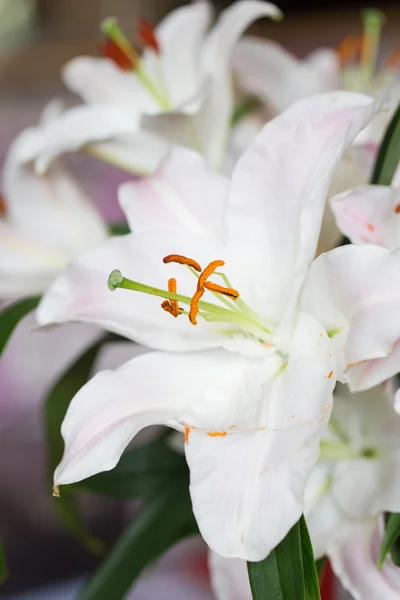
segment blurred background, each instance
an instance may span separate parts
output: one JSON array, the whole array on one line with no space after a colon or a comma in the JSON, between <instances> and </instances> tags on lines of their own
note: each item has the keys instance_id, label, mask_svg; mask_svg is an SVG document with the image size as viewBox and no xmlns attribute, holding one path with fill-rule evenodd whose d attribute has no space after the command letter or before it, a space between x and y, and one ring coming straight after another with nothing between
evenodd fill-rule
<instances>
[{"instance_id":1,"label":"blurred background","mask_svg":"<svg viewBox=\"0 0 400 600\"><path fill-rule=\"evenodd\" d=\"M20 600L26 597L25 592L39 587L39 591L29 599L62 598L63 591L72 599L82 577L95 567L99 559L84 550L63 528L54 512L46 476L46 464L40 400L57 375L49 361L39 360L48 355L54 342L42 334L26 335L33 323L24 323L18 330L0 365L0 397L2 420L0 431L0 535L6 548L11 576L0 590L0 598ZM176 0L0 0L0 161L4 160L10 142L21 129L35 123L44 105L55 96L70 104L75 99L63 89L59 74L61 67L70 59L81 54L98 55L100 42L99 23L107 16L117 16L128 34L134 31L137 17L141 17L155 25L169 10L186 3ZM361 32L360 9L369 4L345 0L281 0L276 3L285 11L285 18L280 24L265 21L254 26L251 32L277 40L300 57L321 46L337 46L347 36ZM87 157L80 157L75 166L88 189L106 214L118 215L115 190L120 174L110 168L99 165ZM108 544L115 540L124 525L128 508L117 502L107 502L85 498L85 507L95 531ZM382 53L388 53L400 40L400 5L398 1L381 3L377 0L372 5L382 9L389 18L383 36ZM202 573L198 591L185 587L182 596L188 599L211 597L207 589L205 552L203 545L194 543L190 550L196 558L197 567ZM167 595L167 587L146 589L139 586L132 598L179 598L175 591ZM63 349L63 364L67 365L74 353L74 334L69 332L69 341ZM40 586L70 580L48 596ZM161 567L161 573L172 573L174 558ZM214 2L217 10L224 9L230 2L223 0Z\"/></svg>"}]
</instances>

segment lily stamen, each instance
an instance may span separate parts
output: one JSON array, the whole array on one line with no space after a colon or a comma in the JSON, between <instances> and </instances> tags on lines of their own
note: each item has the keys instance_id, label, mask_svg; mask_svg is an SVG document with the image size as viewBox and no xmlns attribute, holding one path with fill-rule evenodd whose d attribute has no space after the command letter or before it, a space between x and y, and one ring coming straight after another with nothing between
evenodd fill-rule
<instances>
[{"instance_id":1,"label":"lily stamen","mask_svg":"<svg viewBox=\"0 0 400 600\"><path fill-rule=\"evenodd\" d=\"M161 305L161 307L175 318L179 316L180 312L179 304L177 300L171 299L169 300L164 300ZM177 283L175 278L170 278L168 281L168 291L173 293L177 293Z\"/></svg>"},{"instance_id":2,"label":"lily stamen","mask_svg":"<svg viewBox=\"0 0 400 600\"><path fill-rule=\"evenodd\" d=\"M171 254L163 258L163 260L164 264L168 264L172 262L184 265L191 267L197 271L200 272L202 271L201 266L194 260L190 258L188 258L182 255L175 254Z\"/></svg>"},{"instance_id":3,"label":"lily stamen","mask_svg":"<svg viewBox=\"0 0 400 600\"><path fill-rule=\"evenodd\" d=\"M137 77L148 91L158 103L161 109L166 111L170 109L170 102L166 91L163 86L157 86L149 75L145 70L141 56L132 46L129 41L120 28L116 18L107 18L102 23L101 28L109 40L119 49L120 53L116 53L115 48L113 48L110 58L114 59L117 57L116 61L118 65L126 63L121 60L121 53L131 64L131 66ZM141 23L141 28L139 34L143 40L143 35L154 50L155 45L160 51L158 43L153 33L152 40L148 29L145 29Z\"/></svg>"},{"instance_id":4,"label":"lily stamen","mask_svg":"<svg viewBox=\"0 0 400 600\"><path fill-rule=\"evenodd\" d=\"M144 19L140 18L138 21L139 26L138 37L141 42L147 47L151 48L158 56L161 54L161 50L160 45L158 41L154 27Z\"/></svg>"}]
</instances>

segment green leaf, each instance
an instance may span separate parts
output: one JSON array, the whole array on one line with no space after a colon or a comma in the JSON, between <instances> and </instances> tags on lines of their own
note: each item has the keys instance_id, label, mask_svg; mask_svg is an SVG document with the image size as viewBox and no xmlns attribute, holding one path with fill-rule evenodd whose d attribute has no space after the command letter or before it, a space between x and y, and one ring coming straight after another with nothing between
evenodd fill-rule
<instances>
[{"instance_id":1,"label":"green leaf","mask_svg":"<svg viewBox=\"0 0 400 600\"><path fill-rule=\"evenodd\" d=\"M49 479L52 480L54 470L62 458L64 447L64 443L61 433L61 425L72 398L87 381L95 359L104 339L102 339L83 354L77 360L56 384L50 392L45 402L44 409L45 430L47 441L49 472ZM91 553L100 554L105 550L102 542L93 536L87 528L80 515L75 501L69 490L62 488L62 495L54 501L55 509L66 526L71 532Z\"/></svg>"},{"instance_id":2,"label":"green leaf","mask_svg":"<svg viewBox=\"0 0 400 600\"><path fill-rule=\"evenodd\" d=\"M391 183L395 172L399 163L400 157L400 104L389 125L382 142L376 162L371 182L373 184L385 185L389 186Z\"/></svg>"},{"instance_id":3,"label":"green leaf","mask_svg":"<svg viewBox=\"0 0 400 600\"><path fill-rule=\"evenodd\" d=\"M83 481L68 487L98 493L120 499L139 498L149 498L156 494L170 484L174 485L179 481L188 485L188 469L184 456L170 449L163 438L145 444L123 454L118 464L113 470L98 474Z\"/></svg>"},{"instance_id":4,"label":"green leaf","mask_svg":"<svg viewBox=\"0 0 400 600\"><path fill-rule=\"evenodd\" d=\"M198 531L193 515L187 486L176 485L165 489L150 501L145 504L97 570L92 578L78 597L78 600L118 600L122 599L142 570L157 558L171 546L179 540Z\"/></svg>"},{"instance_id":5,"label":"green leaf","mask_svg":"<svg viewBox=\"0 0 400 600\"><path fill-rule=\"evenodd\" d=\"M271 552L267 558L259 562L248 562L248 571L253 600L305 600L305 587L303 569L300 525L300 521L295 524L281 543Z\"/></svg>"},{"instance_id":6,"label":"green leaf","mask_svg":"<svg viewBox=\"0 0 400 600\"><path fill-rule=\"evenodd\" d=\"M387 521L384 536L381 543L379 559L378 566L379 570L382 566L384 561L387 555L391 550L396 540L400 535L400 513L391 513Z\"/></svg>"},{"instance_id":7,"label":"green leaf","mask_svg":"<svg viewBox=\"0 0 400 600\"><path fill-rule=\"evenodd\" d=\"M312 545L307 526L304 516L302 516L300 520L300 529L303 567L304 578L305 582L306 596L307 600L321 600L319 581Z\"/></svg>"},{"instance_id":8,"label":"green leaf","mask_svg":"<svg viewBox=\"0 0 400 600\"><path fill-rule=\"evenodd\" d=\"M5 307L0 314L0 357L11 335L21 319L36 308L40 300L40 297L30 297L19 301Z\"/></svg>"},{"instance_id":9,"label":"green leaf","mask_svg":"<svg viewBox=\"0 0 400 600\"><path fill-rule=\"evenodd\" d=\"M327 558L324 556L316 561L315 564L318 576L319 583L321 584L323 580L324 575L327 564Z\"/></svg>"},{"instance_id":10,"label":"green leaf","mask_svg":"<svg viewBox=\"0 0 400 600\"><path fill-rule=\"evenodd\" d=\"M109 224L108 228L111 235L124 235L130 233L130 229L127 223L125 222L116 222L118 223L113 223Z\"/></svg>"},{"instance_id":11,"label":"green leaf","mask_svg":"<svg viewBox=\"0 0 400 600\"><path fill-rule=\"evenodd\" d=\"M2 584L8 577L8 568L5 553L3 548L0 544L0 584Z\"/></svg>"},{"instance_id":12,"label":"green leaf","mask_svg":"<svg viewBox=\"0 0 400 600\"><path fill-rule=\"evenodd\" d=\"M246 117L261 106L260 100L254 97L250 97L241 104L235 107L231 117L231 127L235 127Z\"/></svg>"}]
</instances>

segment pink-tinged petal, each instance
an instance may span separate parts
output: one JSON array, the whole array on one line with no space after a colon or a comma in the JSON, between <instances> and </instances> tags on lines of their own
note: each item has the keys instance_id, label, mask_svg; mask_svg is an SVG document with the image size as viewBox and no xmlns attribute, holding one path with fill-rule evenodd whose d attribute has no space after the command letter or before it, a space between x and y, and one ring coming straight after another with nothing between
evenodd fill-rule
<instances>
[{"instance_id":1,"label":"pink-tinged petal","mask_svg":"<svg viewBox=\"0 0 400 600\"><path fill-rule=\"evenodd\" d=\"M243 33L252 22L263 17L268 17L278 20L282 15L281 11L273 4L256 0L244 0L235 3L223 12L215 26L206 38L201 59L201 67L203 78L209 81L209 92L196 118L195 123L207 159L212 166L219 168L222 164L227 142L230 126L231 115L233 110L233 92L230 63L234 49Z\"/></svg>"},{"instance_id":2,"label":"pink-tinged petal","mask_svg":"<svg viewBox=\"0 0 400 600\"><path fill-rule=\"evenodd\" d=\"M152 178L142 179L121 186L119 190L119 199L131 229L136 233L151 231L179 231L208 236L222 236L229 181L225 177L212 171L198 154L182 148L174 148L159 170Z\"/></svg>"},{"instance_id":3,"label":"pink-tinged petal","mask_svg":"<svg viewBox=\"0 0 400 600\"><path fill-rule=\"evenodd\" d=\"M149 50L145 54L145 66L157 69L155 75L160 75L160 61L169 96L174 106L179 106L197 93L200 82L200 75L198 65L199 58L204 37L212 19L213 11L212 4L206 0L202 0L193 4L180 7L168 14L166 18L156 27L156 34L161 53L159 57L155 57Z\"/></svg>"},{"instance_id":4,"label":"pink-tinged petal","mask_svg":"<svg viewBox=\"0 0 400 600\"><path fill-rule=\"evenodd\" d=\"M369 185L350 190L331 198L331 204L339 229L354 243L371 243L383 246L393 251L400 246L400 191L386 186L377 186Z\"/></svg>"},{"instance_id":5,"label":"pink-tinged petal","mask_svg":"<svg viewBox=\"0 0 400 600\"><path fill-rule=\"evenodd\" d=\"M132 72L125 72L109 59L85 56L81 56L69 61L62 71L62 77L65 84L69 89L79 95L86 103L96 105L123 107L132 120L137 120L142 112L152 113L160 109L157 102Z\"/></svg>"},{"instance_id":6,"label":"pink-tinged petal","mask_svg":"<svg viewBox=\"0 0 400 600\"><path fill-rule=\"evenodd\" d=\"M40 326L72 320L90 322L138 342L159 349L174 350L201 349L221 344L221 336L208 322L194 327L185 314L175 319L161 308L162 298L132 291L119 289L111 292L106 284L112 270L119 269L126 278L164 290L168 289L168 278L176 278L178 293L192 297L198 284L195 277L185 266L173 263L164 265L163 258L170 254L177 253L192 257L204 267L217 258L225 259L219 245L192 235L175 232L155 232L115 237L89 251L72 262L51 286L38 307L37 318Z\"/></svg>"},{"instance_id":7,"label":"pink-tinged petal","mask_svg":"<svg viewBox=\"0 0 400 600\"><path fill-rule=\"evenodd\" d=\"M258 96L263 102L274 114L278 114L286 109L297 100L322 92L337 89L337 85L331 85L324 74L320 74L314 65L300 60L277 43L252 36L248 36L239 42L235 50L233 60L233 67L243 90L249 94Z\"/></svg>"},{"instance_id":8,"label":"pink-tinged petal","mask_svg":"<svg viewBox=\"0 0 400 600\"><path fill-rule=\"evenodd\" d=\"M125 448L138 431L149 425L164 424L184 430L185 414L190 415L192 405L199 405L203 399L215 400L215 388L220 387L224 392L222 409L226 415L227 395L233 391L234 381L228 389L222 387L224 380L239 378L238 369L241 360L250 369L252 362L239 357L233 358L231 354L222 349L207 352L182 354L153 352L137 357L113 371L101 371L79 391L72 401L62 426L62 432L66 446L64 456L55 474L55 486L81 480L96 473L114 468ZM209 419L206 426L212 427Z\"/></svg>"},{"instance_id":9,"label":"pink-tinged petal","mask_svg":"<svg viewBox=\"0 0 400 600\"><path fill-rule=\"evenodd\" d=\"M122 136L127 136L137 133L139 126L138 119L133 119L126 107L113 105L97 105L95 106L79 106L68 109L56 120L47 126L41 137L39 151L31 159L36 158L35 166L38 173L44 173L54 158L62 154L75 151L88 144L107 140Z\"/></svg>"},{"instance_id":10,"label":"pink-tinged petal","mask_svg":"<svg viewBox=\"0 0 400 600\"><path fill-rule=\"evenodd\" d=\"M247 566L244 560L233 558L225 558L211 551L209 553L209 566L212 590L214 594L215 600L251 600L252 596L248 576Z\"/></svg>"},{"instance_id":11,"label":"pink-tinged petal","mask_svg":"<svg viewBox=\"0 0 400 600\"><path fill-rule=\"evenodd\" d=\"M380 544L383 536L384 525L383 517L377 520L355 523L345 529L336 541L334 546L330 549L329 556L334 571L344 587L351 593L354 600L397 600L400 596L400 569L394 565L389 556L385 561L380 572L377 568Z\"/></svg>"},{"instance_id":12,"label":"pink-tinged petal","mask_svg":"<svg viewBox=\"0 0 400 600\"><path fill-rule=\"evenodd\" d=\"M327 192L342 155L357 134L369 121L380 105L380 101L374 101L363 95L344 92L337 92L308 98L296 103L283 114L267 124L238 162L233 172L230 194L228 222L230 243L240 258L252 248L252 259L249 263L249 273L259 272L259 301L275 312L274 318L278 320L286 310L295 302L302 283L315 254Z\"/></svg>"},{"instance_id":13,"label":"pink-tinged petal","mask_svg":"<svg viewBox=\"0 0 400 600\"><path fill-rule=\"evenodd\" d=\"M194 511L201 533L211 549L223 556L255 561L262 560L280 542L302 513L304 492L310 472L318 457L321 432L329 418L334 380L329 340L315 321L304 315L298 321L288 364L279 374L273 371L268 375L268 360L260 361L260 365L250 362L236 365L230 380L232 392L226 399L218 388L198 406L192 402L186 422L195 426L188 434L185 450L191 473L190 488ZM215 424L215 431L203 431L204 419ZM229 401L224 409L223 401Z\"/></svg>"},{"instance_id":14,"label":"pink-tinged petal","mask_svg":"<svg viewBox=\"0 0 400 600\"><path fill-rule=\"evenodd\" d=\"M338 356L342 356L343 366L349 369L350 387L354 392L364 388L362 382L352 380L352 369L360 362L390 356L400 335L400 309L398 303L398 297L400 285L400 255L398 251L391 255L386 249L373 245L342 247L320 256L312 266L303 289L301 303L303 309L314 315L318 320L333 337ZM387 377L387 370L383 369L381 373L375 372L376 378L375 383L379 383Z\"/></svg>"}]
</instances>

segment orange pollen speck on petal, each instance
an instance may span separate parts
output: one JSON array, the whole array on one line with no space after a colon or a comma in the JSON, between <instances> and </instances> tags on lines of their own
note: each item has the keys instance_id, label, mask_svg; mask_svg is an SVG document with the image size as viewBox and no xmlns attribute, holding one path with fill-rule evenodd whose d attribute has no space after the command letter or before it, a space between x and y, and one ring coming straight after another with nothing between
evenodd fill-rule
<instances>
[{"instance_id":1,"label":"orange pollen speck on petal","mask_svg":"<svg viewBox=\"0 0 400 600\"><path fill-rule=\"evenodd\" d=\"M172 262L190 266L191 267L195 269L196 271L201 272L202 270L199 264L194 260L190 258L188 258L182 255L175 254L171 254L164 257L163 260L164 264L167 264Z\"/></svg>"},{"instance_id":2,"label":"orange pollen speck on petal","mask_svg":"<svg viewBox=\"0 0 400 600\"><path fill-rule=\"evenodd\" d=\"M188 444L189 440L189 436L191 428L190 426L186 425L185 424L184 433L184 443L187 444Z\"/></svg>"},{"instance_id":3,"label":"orange pollen speck on petal","mask_svg":"<svg viewBox=\"0 0 400 600\"><path fill-rule=\"evenodd\" d=\"M398 214L400 213L400 203L396 205L394 209L394 212Z\"/></svg>"},{"instance_id":4,"label":"orange pollen speck on petal","mask_svg":"<svg viewBox=\"0 0 400 600\"><path fill-rule=\"evenodd\" d=\"M331 370L326 377L326 378L330 379L332 377L333 373L333 371Z\"/></svg>"},{"instance_id":5,"label":"orange pollen speck on petal","mask_svg":"<svg viewBox=\"0 0 400 600\"><path fill-rule=\"evenodd\" d=\"M362 38L358 36L347 36L341 43L338 48L340 63L343 65L350 62L354 62L360 59L362 48Z\"/></svg>"},{"instance_id":6,"label":"orange pollen speck on petal","mask_svg":"<svg viewBox=\"0 0 400 600\"><path fill-rule=\"evenodd\" d=\"M372 224L368 222L366 224L367 229L371 232L374 232L375 230L375 226Z\"/></svg>"},{"instance_id":7,"label":"orange pollen speck on petal","mask_svg":"<svg viewBox=\"0 0 400 600\"><path fill-rule=\"evenodd\" d=\"M160 46L154 27L149 23L145 20L140 18L138 21L139 26L138 37L143 44L148 47L154 50L157 55L161 55L161 50Z\"/></svg>"},{"instance_id":8,"label":"orange pollen speck on petal","mask_svg":"<svg viewBox=\"0 0 400 600\"><path fill-rule=\"evenodd\" d=\"M132 59L128 57L114 41L107 39L100 47L101 54L105 57L113 61L121 70L126 71L130 71L136 68L137 64L133 64Z\"/></svg>"},{"instance_id":9,"label":"orange pollen speck on petal","mask_svg":"<svg viewBox=\"0 0 400 600\"><path fill-rule=\"evenodd\" d=\"M210 437L225 437L227 434L227 432L225 431L213 431L206 434Z\"/></svg>"},{"instance_id":10,"label":"orange pollen speck on petal","mask_svg":"<svg viewBox=\"0 0 400 600\"><path fill-rule=\"evenodd\" d=\"M346 364L345 368L347 369L351 367L363 364L363 363L367 361L364 360L362 360L355 362Z\"/></svg>"}]
</instances>

